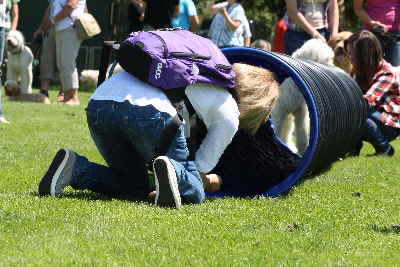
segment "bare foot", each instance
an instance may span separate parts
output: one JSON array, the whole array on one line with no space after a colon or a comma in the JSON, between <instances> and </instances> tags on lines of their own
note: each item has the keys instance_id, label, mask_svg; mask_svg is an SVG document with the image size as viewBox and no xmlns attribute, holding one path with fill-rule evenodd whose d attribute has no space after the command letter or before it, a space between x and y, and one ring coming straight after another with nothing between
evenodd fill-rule
<instances>
[{"instance_id":1,"label":"bare foot","mask_svg":"<svg viewBox=\"0 0 400 267\"><path fill-rule=\"evenodd\" d=\"M148 197L153 198L155 198L156 194L156 191L151 191L150 193L149 191Z\"/></svg>"},{"instance_id":2,"label":"bare foot","mask_svg":"<svg viewBox=\"0 0 400 267\"><path fill-rule=\"evenodd\" d=\"M57 96L57 101L61 102L64 101L64 92L60 90Z\"/></svg>"},{"instance_id":3,"label":"bare foot","mask_svg":"<svg viewBox=\"0 0 400 267\"><path fill-rule=\"evenodd\" d=\"M67 101L63 101L60 103L71 106L76 106L80 105L80 101L77 99L70 99Z\"/></svg>"}]
</instances>

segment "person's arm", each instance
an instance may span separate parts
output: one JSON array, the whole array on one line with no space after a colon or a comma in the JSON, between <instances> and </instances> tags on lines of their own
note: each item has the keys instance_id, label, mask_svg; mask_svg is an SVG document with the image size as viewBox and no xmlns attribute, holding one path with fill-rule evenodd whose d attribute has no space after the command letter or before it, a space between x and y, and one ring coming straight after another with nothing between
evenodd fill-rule
<instances>
[{"instance_id":1,"label":"person's arm","mask_svg":"<svg viewBox=\"0 0 400 267\"><path fill-rule=\"evenodd\" d=\"M198 29L200 25L199 18L196 16L189 16L190 22L191 20L190 31L192 32L196 32Z\"/></svg>"},{"instance_id":2,"label":"person's arm","mask_svg":"<svg viewBox=\"0 0 400 267\"><path fill-rule=\"evenodd\" d=\"M68 0L67 3L59 13L55 16L49 19L54 24L70 16L73 11L77 6L78 0Z\"/></svg>"},{"instance_id":3,"label":"person's arm","mask_svg":"<svg viewBox=\"0 0 400 267\"><path fill-rule=\"evenodd\" d=\"M373 107L377 105L377 103L381 102L383 97L384 99L387 95L385 94L390 90L393 85L393 84L397 83L396 78L396 74L393 72L385 72L376 81L365 94L364 97L367 101L370 107Z\"/></svg>"},{"instance_id":4,"label":"person's arm","mask_svg":"<svg viewBox=\"0 0 400 267\"><path fill-rule=\"evenodd\" d=\"M231 141L238 129L239 123L239 113L238 106L231 94L225 89L212 85L200 83L188 86L185 92L196 113L204 123L207 128L207 132L195 154L195 164L199 172L208 173L216 166L222 154Z\"/></svg>"},{"instance_id":5,"label":"person's arm","mask_svg":"<svg viewBox=\"0 0 400 267\"><path fill-rule=\"evenodd\" d=\"M46 32L51 26L51 24L49 20L50 4L45 11L45 12L42 18L41 23L38 28L33 34L33 38L37 38L36 37L44 32Z\"/></svg>"},{"instance_id":6,"label":"person's arm","mask_svg":"<svg viewBox=\"0 0 400 267\"><path fill-rule=\"evenodd\" d=\"M324 42L326 41L324 37L308 22L304 16L298 9L297 4L297 0L285 0L286 4L287 12L289 19L292 21L307 33L314 38L317 38L323 40Z\"/></svg>"},{"instance_id":7,"label":"person's arm","mask_svg":"<svg viewBox=\"0 0 400 267\"><path fill-rule=\"evenodd\" d=\"M197 15L197 12L196 7L192 1L191 1L184 7L188 9L187 10L188 17L190 21L190 31L192 32L196 32L198 29L200 25L199 19Z\"/></svg>"},{"instance_id":8,"label":"person's arm","mask_svg":"<svg viewBox=\"0 0 400 267\"><path fill-rule=\"evenodd\" d=\"M234 30L236 29L240 26L241 22L240 20L235 20L230 17L225 6L219 9L219 12L223 15L226 22L227 28L230 30Z\"/></svg>"},{"instance_id":9,"label":"person's arm","mask_svg":"<svg viewBox=\"0 0 400 267\"><path fill-rule=\"evenodd\" d=\"M369 25L374 28L377 27L381 27L383 30L383 32L387 32L388 30L387 26L377 21L372 20L366 11L364 7L364 0L353 0L353 9L358 18L364 23Z\"/></svg>"},{"instance_id":10,"label":"person's arm","mask_svg":"<svg viewBox=\"0 0 400 267\"><path fill-rule=\"evenodd\" d=\"M18 3L14 3L12 6L11 13L11 19L12 17L11 26L11 30L16 30L18 25L19 19L19 7Z\"/></svg>"},{"instance_id":11,"label":"person's arm","mask_svg":"<svg viewBox=\"0 0 400 267\"><path fill-rule=\"evenodd\" d=\"M339 9L338 5L337 0L330 0L328 12L328 19L329 25L328 27L331 33L331 39L332 39L337 35L339 26Z\"/></svg>"}]
</instances>

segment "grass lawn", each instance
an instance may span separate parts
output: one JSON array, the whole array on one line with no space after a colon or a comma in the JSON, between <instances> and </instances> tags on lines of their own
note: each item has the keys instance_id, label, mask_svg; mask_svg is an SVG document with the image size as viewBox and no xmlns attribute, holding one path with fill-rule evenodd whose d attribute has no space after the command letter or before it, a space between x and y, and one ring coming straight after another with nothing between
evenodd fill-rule
<instances>
[{"instance_id":1,"label":"grass lawn","mask_svg":"<svg viewBox=\"0 0 400 267\"><path fill-rule=\"evenodd\" d=\"M372 147L365 144L360 157L346 159L335 163L329 171L301 183L283 197L271 199L266 198L248 199L211 199L199 206L184 206L180 211L163 209L148 204L108 198L89 192L81 192L68 189L62 198L41 198L36 194L38 181L44 173L57 150L61 147L67 147L97 162L103 162L90 137L85 121L84 108L90 93L81 93L82 107L72 107L3 101L5 112L11 124L0 124L0 266L186 266L294 266L391 266L400 265L400 184L400 141L393 142L397 152L394 157L368 158L364 155L372 152Z\"/></svg>"}]
</instances>

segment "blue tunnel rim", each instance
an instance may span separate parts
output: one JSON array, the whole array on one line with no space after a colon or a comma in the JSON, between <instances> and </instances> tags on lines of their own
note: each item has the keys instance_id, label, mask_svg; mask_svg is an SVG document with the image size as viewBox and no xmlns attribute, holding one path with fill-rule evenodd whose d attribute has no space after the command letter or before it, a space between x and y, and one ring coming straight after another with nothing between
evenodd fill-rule
<instances>
[{"instance_id":1,"label":"blue tunnel rim","mask_svg":"<svg viewBox=\"0 0 400 267\"><path fill-rule=\"evenodd\" d=\"M277 197L289 190L301 179L311 163L317 147L319 135L319 127L318 108L309 88L309 84L301 77L296 69L273 52L266 51L254 48L240 47L232 47L228 48L223 48L222 51L230 63L243 63L257 66L261 65L255 60L264 62L261 66L268 69L273 72L278 72L288 74L282 78L292 78L304 97L309 111L310 121L310 135L309 144L296 170L290 174L282 181L278 184L266 190L262 195L268 197ZM273 138L286 147L286 144L275 134ZM269 119L268 123L273 125L271 119Z\"/></svg>"}]
</instances>

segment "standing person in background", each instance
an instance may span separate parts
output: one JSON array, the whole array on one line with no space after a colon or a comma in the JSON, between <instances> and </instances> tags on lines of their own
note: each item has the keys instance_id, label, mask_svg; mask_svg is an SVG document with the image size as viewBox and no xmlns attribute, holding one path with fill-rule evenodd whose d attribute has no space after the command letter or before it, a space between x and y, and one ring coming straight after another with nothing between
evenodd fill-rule
<instances>
[{"instance_id":1,"label":"standing person in background","mask_svg":"<svg viewBox=\"0 0 400 267\"><path fill-rule=\"evenodd\" d=\"M353 66L353 76L363 91L365 99L369 106L368 116L363 126L363 134L362 139L372 144L375 149L373 156L378 156L382 155L389 156L393 156L394 152L394 148L389 143L397 137L400 133L400 78L397 69L384 60L382 48L379 41L374 34L367 30L363 30L349 37L345 42L345 49ZM353 155L358 155L362 147L362 142L360 142L358 148Z\"/></svg>"},{"instance_id":2,"label":"standing person in background","mask_svg":"<svg viewBox=\"0 0 400 267\"><path fill-rule=\"evenodd\" d=\"M213 1L209 3L209 10L211 14L215 15L212 21L208 35L213 42L220 48L226 47L237 46L244 46L243 29L242 23L243 23L247 20L244 9L241 4L241 0L228 0L228 1L216 4L215 5Z\"/></svg>"},{"instance_id":3,"label":"standing person in background","mask_svg":"<svg viewBox=\"0 0 400 267\"><path fill-rule=\"evenodd\" d=\"M56 74L57 65L56 58L56 45L54 27L51 23L49 18L49 14L51 9L51 5L54 0L49 0L49 5L46 10L44 14L40 25L33 35L34 39L38 38L42 38L42 47L40 57L40 93L48 97L49 97L49 89L51 82L55 80ZM63 93L61 89L58 97L61 102L63 99Z\"/></svg>"},{"instance_id":4,"label":"standing person in background","mask_svg":"<svg viewBox=\"0 0 400 267\"><path fill-rule=\"evenodd\" d=\"M284 37L285 43L285 53L290 55L304 44L308 40L312 38L320 39L325 42L336 35L338 33L339 19L339 13L337 0L285 0L286 4L288 21L287 23L288 27Z\"/></svg>"},{"instance_id":5,"label":"standing person in background","mask_svg":"<svg viewBox=\"0 0 400 267\"><path fill-rule=\"evenodd\" d=\"M364 28L373 31L379 40L382 46L385 60L386 60L394 66L400 66L400 1L396 0L353 0L354 12L364 24ZM392 38L388 37L387 32L392 36Z\"/></svg>"},{"instance_id":6,"label":"standing person in background","mask_svg":"<svg viewBox=\"0 0 400 267\"><path fill-rule=\"evenodd\" d=\"M197 15L197 12L196 7L192 0L180 0L179 5L179 7L177 7L177 14L172 18L171 23L173 27L181 27L182 29L189 30L192 32L196 32L198 29L200 24L199 19Z\"/></svg>"},{"instance_id":7,"label":"standing person in background","mask_svg":"<svg viewBox=\"0 0 400 267\"><path fill-rule=\"evenodd\" d=\"M7 23L6 28L9 30L16 30L18 25L19 19L19 4L20 0L7 0L6 15L7 19Z\"/></svg>"},{"instance_id":8,"label":"standing person in background","mask_svg":"<svg viewBox=\"0 0 400 267\"><path fill-rule=\"evenodd\" d=\"M146 8L144 22L144 30L148 30L164 28L171 28L171 20L179 7L179 0L146 0Z\"/></svg>"},{"instance_id":9,"label":"standing person in background","mask_svg":"<svg viewBox=\"0 0 400 267\"><path fill-rule=\"evenodd\" d=\"M129 29L129 33L133 32L140 31L143 29L143 24L145 13L145 2L142 0L132 0L129 2L128 9L128 13Z\"/></svg>"},{"instance_id":10,"label":"standing person in background","mask_svg":"<svg viewBox=\"0 0 400 267\"><path fill-rule=\"evenodd\" d=\"M7 20L6 17L6 0L0 0L0 67L2 64L4 56L5 44L5 29ZM4 116L1 103L1 96L2 92L0 92L0 123L8 123Z\"/></svg>"},{"instance_id":11,"label":"standing person in background","mask_svg":"<svg viewBox=\"0 0 400 267\"><path fill-rule=\"evenodd\" d=\"M287 30L287 26L285 20L285 16L277 21L274 27L274 34L272 40L272 51L275 52L280 53L284 53L285 51L285 44L284 37L285 33Z\"/></svg>"},{"instance_id":12,"label":"standing person in background","mask_svg":"<svg viewBox=\"0 0 400 267\"><path fill-rule=\"evenodd\" d=\"M53 0L49 18L51 25L53 25L55 30L57 65L59 71L61 83L64 90L64 98L62 102L67 105L79 105L80 103L78 96L78 91L79 85L78 74L76 66L76 60L80 47L82 41L78 37L77 33L73 25L75 18L84 13L86 6L86 0Z\"/></svg>"}]
</instances>

